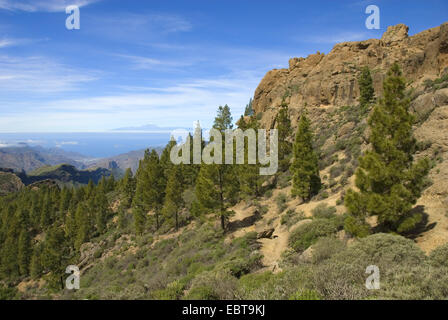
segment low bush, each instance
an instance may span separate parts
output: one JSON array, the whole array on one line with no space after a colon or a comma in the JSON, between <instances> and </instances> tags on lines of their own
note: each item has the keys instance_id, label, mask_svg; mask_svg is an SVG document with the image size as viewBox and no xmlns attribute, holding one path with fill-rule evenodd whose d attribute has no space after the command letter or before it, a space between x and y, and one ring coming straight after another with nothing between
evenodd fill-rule
<instances>
[{"instance_id":1,"label":"low bush","mask_svg":"<svg viewBox=\"0 0 448 320\"><path fill-rule=\"evenodd\" d=\"M310 246L317 242L318 239L322 237L327 237L335 234L340 228L340 222L335 219L316 219L311 222L301 225L292 231L289 238L289 245L297 252L301 252L305 250Z\"/></svg>"},{"instance_id":2,"label":"low bush","mask_svg":"<svg viewBox=\"0 0 448 320\"><path fill-rule=\"evenodd\" d=\"M315 264L321 263L321 262L330 258L337 253L345 249L345 244L341 240L333 238L321 238L313 245L312 258L312 262Z\"/></svg>"},{"instance_id":3,"label":"low bush","mask_svg":"<svg viewBox=\"0 0 448 320\"><path fill-rule=\"evenodd\" d=\"M435 249L430 253L429 260L430 264L435 267L443 267L448 268L448 244L445 244Z\"/></svg>"},{"instance_id":4,"label":"low bush","mask_svg":"<svg viewBox=\"0 0 448 320\"><path fill-rule=\"evenodd\" d=\"M314 218L323 218L327 219L332 218L334 217L337 210L336 209L334 206L328 206L328 204L326 203L319 203L315 208L311 210L311 212Z\"/></svg>"},{"instance_id":5,"label":"low bush","mask_svg":"<svg viewBox=\"0 0 448 320\"><path fill-rule=\"evenodd\" d=\"M277 208L279 213L282 213L287 207L287 198L286 194L280 192L276 198L276 202Z\"/></svg>"},{"instance_id":6,"label":"low bush","mask_svg":"<svg viewBox=\"0 0 448 320\"><path fill-rule=\"evenodd\" d=\"M232 276L227 270L220 270L218 271L207 271L200 274L193 279L189 292L185 298L193 300L227 300L236 298L237 284L237 279Z\"/></svg>"},{"instance_id":7,"label":"low bush","mask_svg":"<svg viewBox=\"0 0 448 320\"><path fill-rule=\"evenodd\" d=\"M344 170L344 166L342 165L335 165L330 168L330 178L334 179L334 178L338 177L342 174Z\"/></svg>"},{"instance_id":8,"label":"low bush","mask_svg":"<svg viewBox=\"0 0 448 320\"><path fill-rule=\"evenodd\" d=\"M284 214L283 214L280 221L281 225L286 225L288 228L295 224L299 221L305 219L305 216L303 211L299 211L297 214L294 210L290 209Z\"/></svg>"}]
</instances>

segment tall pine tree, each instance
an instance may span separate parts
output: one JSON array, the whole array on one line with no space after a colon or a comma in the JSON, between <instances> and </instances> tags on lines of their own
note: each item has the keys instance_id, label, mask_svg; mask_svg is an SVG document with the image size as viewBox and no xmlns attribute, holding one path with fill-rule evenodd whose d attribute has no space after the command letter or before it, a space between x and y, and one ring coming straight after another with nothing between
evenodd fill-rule
<instances>
[{"instance_id":1,"label":"tall pine tree","mask_svg":"<svg viewBox=\"0 0 448 320\"><path fill-rule=\"evenodd\" d=\"M405 94L405 80L398 65L394 64L390 69L383 84L384 93L383 97L375 107L368 123L371 131L369 139L370 148L359 160L360 165L356 173L356 186L359 191L348 190L345 200L345 204L350 215L346 222L346 228L350 233L362 236L368 232L368 226L364 220L370 216L376 216L384 231L393 231L404 232L413 228L422 218L420 213L411 213L410 210L420 196L424 184L424 180L429 171L429 161L425 158L414 163L413 156L416 151L416 141L413 136L412 127L415 118L409 112L410 99Z\"/></svg>"},{"instance_id":2,"label":"tall pine tree","mask_svg":"<svg viewBox=\"0 0 448 320\"><path fill-rule=\"evenodd\" d=\"M237 172L234 165L228 164L224 164L225 153L223 149L222 156L222 164L202 164L199 173L196 183L196 188L195 192L198 202L195 207L205 211L213 212L220 218L222 230L225 230L228 217L233 213L227 209L235 203L238 196L239 186ZM212 128L219 130L223 136L224 131L233 127L232 123L232 119L229 107L226 104L225 107L220 106Z\"/></svg>"},{"instance_id":3,"label":"tall pine tree","mask_svg":"<svg viewBox=\"0 0 448 320\"><path fill-rule=\"evenodd\" d=\"M175 165L171 168L166 189L166 194L164 202L163 213L167 218L174 218L176 230L178 230L179 226L179 212L182 208L184 203L182 195L183 193L183 179L184 181L183 172L183 164L178 164L180 165Z\"/></svg>"},{"instance_id":4,"label":"tall pine tree","mask_svg":"<svg viewBox=\"0 0 448 320\"><path fill-rule=\"evenodd\" d=\"M292 186L292 195L301 197L305 201L309 201L313 195L317 194L321 186L321 182L319 174L318 163L318 158L312 144L313 140L313 136L310 124L310 122L306 116L306 112L303 111L299 121L295 140L293 153L294 157L290 169L293 177Z\"/></svg>"},{"instance_id":5,"label":"tall pine tree","mask_svg":"<svg viewBox=\"0 0 448 320\"><path fill-rule=\"evenodd\" d=\"M367 111L368 107L374 102L374 94L373 81L371 75L370 69L366 66L362 68L361 73L358 79L358 84L360 92L359 103L360 103L360 107L363 111Z\"/></svg>"},{"instance_id":6,"label":"tall pine tree","mask_svg":"<svg viewBox=\"0 0 448 320\"><path fill-rule=\"evenodd\" d=\"M135 196L133 203L133 207L135 210L136 219L141 218L146 219L146 212L153 210L156 221L156 229L159 229L160 225L160 212L163 206L165 192L166 182L164 173L164 169L161 164L157 152L153 149L146 158L141 163L141 168L139 168L139 174L137 180L137 184Z\"/></svg>"},{"instance_id":7,"label":"tall pine tree","mask_svg":"<svg viewBox=\"0 0 448 320\"><path fill-rule=\"evenodd\" d=\"M289 116L289 108L285 100L283 100L279 111L276 118L277 128L278 132L279 146L278 153L280 169L285 170L288 168L292 146L289 140L292 132L291 123Z\"/></svg>"}]
</instances>

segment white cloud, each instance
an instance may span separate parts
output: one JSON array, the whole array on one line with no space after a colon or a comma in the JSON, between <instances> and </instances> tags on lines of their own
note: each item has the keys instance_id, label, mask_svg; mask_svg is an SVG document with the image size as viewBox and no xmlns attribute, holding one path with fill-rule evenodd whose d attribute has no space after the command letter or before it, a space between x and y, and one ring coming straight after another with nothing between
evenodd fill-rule
<instances>
[{"instance_id":1,"label":"white cloud","mask_svg":"<svg viewBox=\"0 0 448 320\"><path fill-rule=\"evenodd\" d=\"M345 42L354 41L360 41L372 38L372 34L367 32L341 32L337 33L331 33L324 35L318 35L296 38L296 40L303 42L314 43L318 43L329 44Z\"/></svg>"},{"instance_id":2,"label":"white cloud","mask_svg":"<svg viewBox=\"0 0 448 320\"><path fill-rule=\"evenodd\" d=\"M78 89L82 84L98 79L98 72L75 69L52 61L47 58L37 56L35 57L13 57L4 55L0 57L0 93L20 92L27 93L50 93L72 91Z\"/></svg>"},{"instance_id":3,"label":"white cloud","mask_svg":"<svg viewBox=\"0 0 448 320\"><path fill-rule=\"evenodd\" d=\"M0 39L0 48L2 48L16 45L16 42L12 39Z\"/></svg>"},{"instance_id":4,"label":"white cloud","mask_svg":"<svg viewBox=\"0 0 448 320\"><path fill-rule=\"evenodd\" d=\"M76 141L62 141L60 142L55 142L55 146L59 148L60 148L66 145L77 145L80 143Z\"/></svg>"},{"instance_id":5,"label":"white cloud","mask_svg":"<svg viewBox=\"0 0 448 320\"><path fill-rule=\"evenodd\" d=\"M0 9L3 9L11 11L17 11L36 12L40 11L51 12L56 12L65 11L65 8L70 5L77 5L78 7L82 7L103 0L0 0Z\"/></svg>"},{"instance_id":6,"label":"white cloud","mask_svg":"<svg viewBox=\"0 0 448 320\"><path fill-rule=\"evenodd\" d=\"M120 41L140 44L153 43L158 43L163 39L170 36L175 33L186 32L192 31L193 27L188 19L180 15L163 13L144 13L146 14L123 12L118 14L113 13L99 16L88 16L84 20L84 30L92 34L107 38L114 41Z\"/></svg>"},{"instance_id":7,"label":"white cloud","mask_svg":"<svg viewBox=\"0 0 448 320\"><path fill-rule=\"evenodd\" d=\"M11 38L2 38L4 39L0 39L0 48L4 48L14 46L25 45L38 42L48 40L46 39L39 39Z\"/></svg>"},{"instance_id":8,"label":"white cloud","mask_svg":"<svg viewBox=\"0 0 448 320\"><path fill-rule=\"evenodd\" d=\"M139 126L146 123L153 123L162 127L179 127L192 126L193 121L200 120L205 126L210 125L218 106L227 104L231 107L235 120L243 111L244 107L259 81L259 77L245 77L243 78L224 78L216 80L198 79L163 88L139 88L134 92L126 92L122 94L97 96L78 99L69 99L35 103L27 112L4 114L0 119L0 126L4 132L59 132L102 131L124 126Z\"/></svg>"},{"instance_id":9,"label":"white cloud","mask_svg":"<svg viewBox=\"0 0 448 320\"><path fill-rule=\"evenodd\" d=\"M183 67L190 66L194 63L192 61L182 60L181 61L172 59L173 60L165 60L167 59L162 60L154 58L142 56L129 55L123 54L114 54L114 56L124 59L131 63L131 69L146 70L160 69L164 70L173 69Z\"/></svg>"}]
</instances>

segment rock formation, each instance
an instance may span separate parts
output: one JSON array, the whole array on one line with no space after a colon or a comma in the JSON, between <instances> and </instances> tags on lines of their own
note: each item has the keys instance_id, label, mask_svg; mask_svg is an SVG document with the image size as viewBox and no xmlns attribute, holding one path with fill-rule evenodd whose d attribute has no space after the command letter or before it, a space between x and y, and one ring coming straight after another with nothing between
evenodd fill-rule
<instances>
[{"instance_id":1,"label":"rock formation","mask_svg":"<svg viewBox=\"0 0 448 320\"><path fill-rule=\"evenodd\" d=\"M413 36L408 37L408 27L402 24L389 27L381 39L374 39L336 44L328 55L319 52L310 55L306 58L290 58L288 69L275 69L268 72L259 85L255 92L253 106L255 113L262 113L261 122L264 127L271 128L275 126L275 117L283 98L289 103L293 125L295 125L300 111L306 103L312 114L315 108L326 108L337 106L353 105L357 103L359 93L357 79L362 67L369 66L372 71L375 91L380 96L382 92L382 82L390 65L397 61L401 66L405 77L411 82L411 86L417 90L421 90L426 79L435 79L448 74L448 22L440 26L424 31Z\"/></svg>"}]
</instances>

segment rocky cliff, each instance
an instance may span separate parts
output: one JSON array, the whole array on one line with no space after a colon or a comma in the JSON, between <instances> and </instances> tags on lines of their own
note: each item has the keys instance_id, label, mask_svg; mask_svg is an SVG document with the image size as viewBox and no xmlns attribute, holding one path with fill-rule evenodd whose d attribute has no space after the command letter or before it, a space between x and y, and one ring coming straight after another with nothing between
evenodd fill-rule
<instances>
[{"instance_id":1,"label":"rocky cliff","mask_svg":"<svg viewBox=\"0 0 448 320\"><path fill-rule=\"evenodd\" d=\"M266 127L275 127L275 117L283 98L289 103L293 124L297 121L298 115L302 107L307 104L310 110L314 108L324 108L356 104L359 93L357 79L362 66L369 66L373 74L374 85L377 95L382 95L382 81L390 65L397 62L401 65L404 75L410 82L410 86L418 90L422 90L426 79L432 80L448 74L448 22L440 26L424 31L413 36L408 36L408 27L402 24L389 27L381 39L372 39L354 42L346 42L335 45L331 52L326 55L322 53L311 54L306 58L295 58L289 59L289 69L275 69L268 72L259 85L255 92L253 106L256 113L262 113L261 122Z\"/></svg>"},{"instance_id":2,"label":"rocky cliff","mask_svg":"<svg viewBox=\"0 0 448 320\"><path fill-rule=\"evenodd\" d=\"M426 219L417 238L419 244L426 252L448 241L448 22L438 27L427 30L412 36L408 36L408 27L402 24L389 27L381 38L355 42L338 43L327 55L318 52L305 58L292 58L289 62L289 68L269 71L262 80L255 92L253 103L254 110L263 127L272 128L276 127L275 118L283 99L288 103L293 127L295 128L300 114L305 104L314 129L316 146L320 153L320 164L321 176L325 186L322 197L343 197L344 190L353 185L353 174L357 166L357 159L363 150L367 148L368 133L365 114L361 114L358 105L359 90L357 80L362 67L368 66L372 73L376 97L382 96L382 83L390 66L395 62L399 63L408 82L408 88L411 99L411 110L416 116L414 132L420 146L417 157L426 156L432 160L434 165L427 188L417 204L416 209L425 212Z\"/></svg>"}]
</instances>

